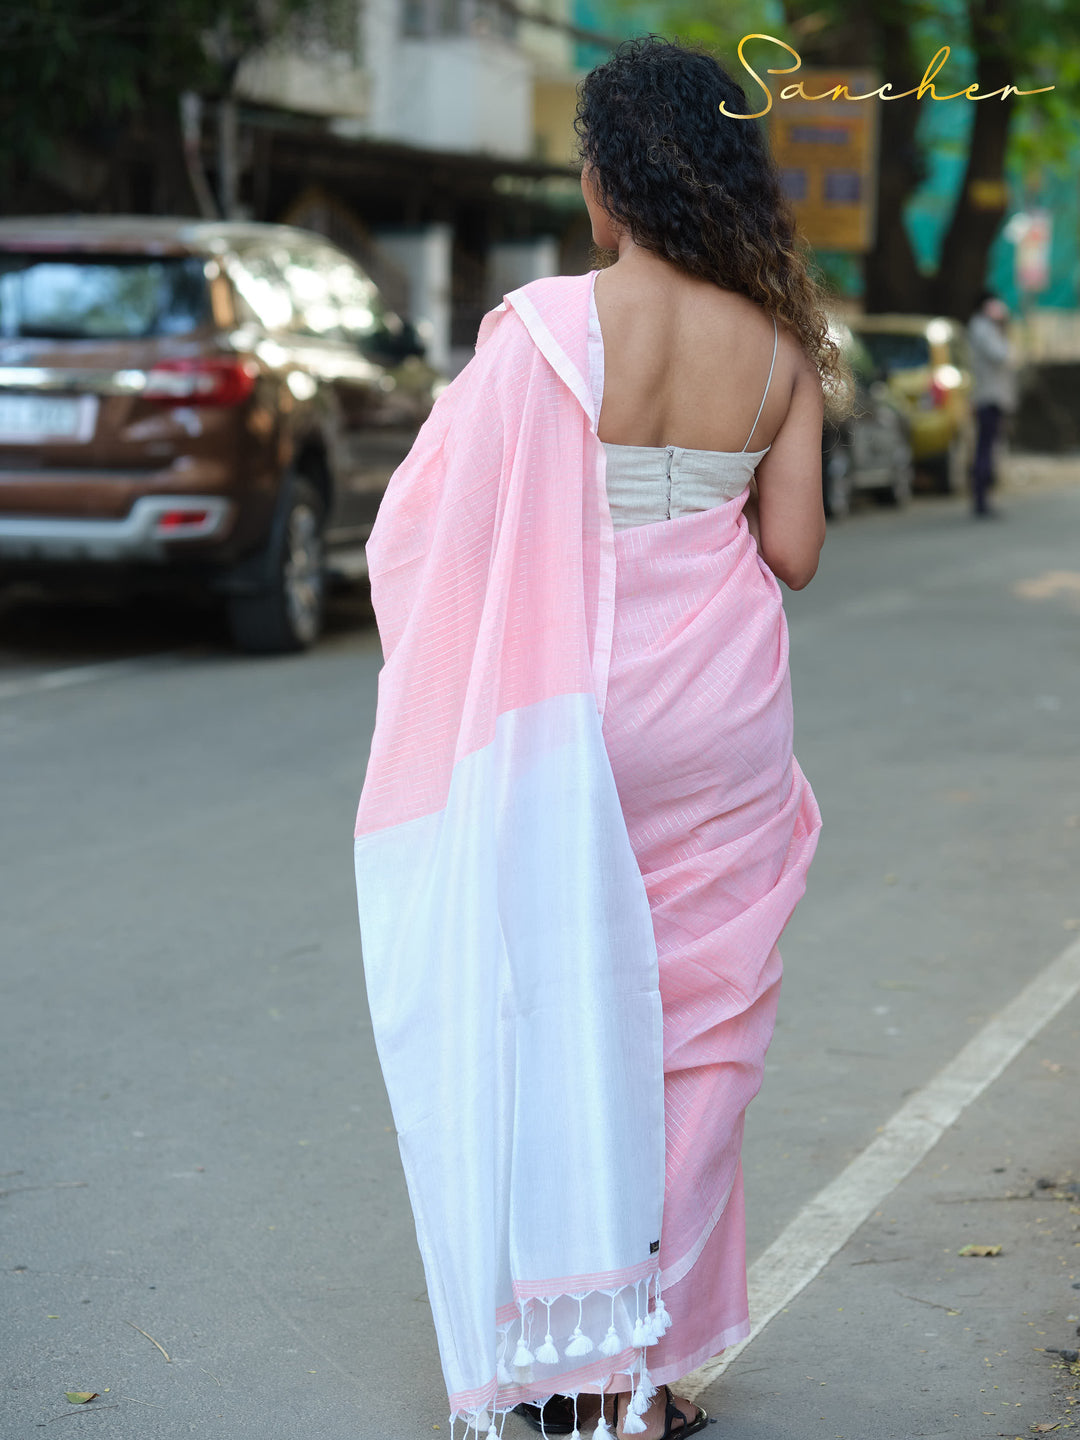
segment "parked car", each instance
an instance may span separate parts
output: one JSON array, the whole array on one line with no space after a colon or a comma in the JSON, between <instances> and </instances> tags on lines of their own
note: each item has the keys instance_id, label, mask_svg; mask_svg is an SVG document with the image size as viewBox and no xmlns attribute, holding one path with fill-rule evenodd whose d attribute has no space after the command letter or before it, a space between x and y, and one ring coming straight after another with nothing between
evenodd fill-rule
<instances>
[{"instance_id":1,"label":"parked car","mask_svg":"<svg viewBox=\"0 0 1080 1440\"><path fill-rule=\"evenodd\" d=\"M426 362L417 333L384 305L374 282L354 260L318 235L291 227L135 217L0 220L0 578L65 589L90 577L127 589L166 588L211 592L224 600L235 643L248 651L290 651L311 645L320 633L328 573L364 574L363 548L388 478L407 452L444 381Z\"/></svg>"},{"instance_id":2,"label":"parked car","mask_svg":"<svg viewBox=\"0 0 1080 1440\"><path fill-rule=\"evenodd\" d=\"M856 317L850 323L909 422L916 467L927 472L936 491L947 493L964 490L974 451L974 431L970 400L972 385L969 348L965 328L952 318L897 314L876 314Z\"/></svg>"},{"instance_id":3,"label":"parked car","mask_svg":"<svg viewBox=\"0 0 1080 1440\"><path fill-rule=\"evenodd\" d=\"M822 484L826 515L833 518L846 514L855 491L872 491L880 501L897 505L906 504L912 495L913 461L908 422L887 386L877 377L873 360L845 322L837 317L830 317L830 328L851 368L855 386L854 413L839 424L828 420L822 428Z\"/></svg>"}]
</instances>

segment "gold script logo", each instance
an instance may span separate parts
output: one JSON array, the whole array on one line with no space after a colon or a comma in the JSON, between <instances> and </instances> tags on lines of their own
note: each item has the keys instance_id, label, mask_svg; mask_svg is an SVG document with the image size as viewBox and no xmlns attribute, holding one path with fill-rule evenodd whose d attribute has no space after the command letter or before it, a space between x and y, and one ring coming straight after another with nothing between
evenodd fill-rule
<instances>
[{"instance_id":1,"label":"gold script logo","mask_svg":"<svg viewBox=\"0 0 1080 1440\"><path fill-rule=\"evenodd\" d=\"M980 93L976 82L952 94L938 94L933 81L949 57L951 47L943 45L929 62L918 86L908 91L893 93L892 82L887 82L875 90L862 94L851 94L846 85L839 84L819 95L807 94L801 81L784 86L779 95L779 99L821 100L825 99L855 101L877 98L891 100L914 96L921 99L928 94L933 100L950 100L960 98L979 100L1000 96L1003 100L1011 94L1026 95L1042 93L1057 88L1052 85L1024 91L1010 84L993 91ZM768 114L773 105L773 96L768 85L751 66L744 55L744 47L748 41L762 39L779 46L794 58L794 63L786 67L768 67L767 75L789 74L801 67L802 61L797 51L785 42L771 35L755 33L746 35L739 41L738 54L742 66L764 92L767 101L763 109L743 116L729 111L721 100L719 111L730 118L755 119Z\"/></svg>"}]
</instances>

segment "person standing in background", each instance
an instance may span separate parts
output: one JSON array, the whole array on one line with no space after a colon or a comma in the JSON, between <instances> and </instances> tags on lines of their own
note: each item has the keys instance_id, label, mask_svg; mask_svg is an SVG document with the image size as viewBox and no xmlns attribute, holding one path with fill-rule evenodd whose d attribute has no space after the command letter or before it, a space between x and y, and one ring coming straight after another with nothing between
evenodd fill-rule
<instances>
[{"instance_id":1,"label":"person standing in background","mask_svg":"<svg viewBox=\"0 0 1080 1440\"><path fill-rule=\"evenodd\" d=\"M1005 333L1009 312L1003 301L993 291L985 290L980 295L967 327L972 354L972 403L976 418L976 442L972 473L972 498L974 515L979 518L996 517L1001 513L989 505L988 494L994 483L994 448L999 432L1002 415L1016 410L1015 352Z\"/></svg>"}]
</instances>

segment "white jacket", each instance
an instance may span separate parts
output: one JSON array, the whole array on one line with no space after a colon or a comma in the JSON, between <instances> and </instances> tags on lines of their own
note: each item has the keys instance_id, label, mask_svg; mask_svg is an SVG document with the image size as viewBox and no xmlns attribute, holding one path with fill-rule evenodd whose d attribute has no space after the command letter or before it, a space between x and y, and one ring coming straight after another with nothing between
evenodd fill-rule
<instances>
[{"instance_id":1,"label":"white jacket","mask_svg":"<svg viewBox=\"0 0 1080 1440\"><path fill-rule=\"evenodd\" d=\"M1015 367L1015 351L999 324L982 313L976 313L968 323L967 331L972 353L972 368L973 384L971 402L973 406L992 403L999 405L1007 413L1017 409L1017 391Z\"/></svg>"}]
</instances>

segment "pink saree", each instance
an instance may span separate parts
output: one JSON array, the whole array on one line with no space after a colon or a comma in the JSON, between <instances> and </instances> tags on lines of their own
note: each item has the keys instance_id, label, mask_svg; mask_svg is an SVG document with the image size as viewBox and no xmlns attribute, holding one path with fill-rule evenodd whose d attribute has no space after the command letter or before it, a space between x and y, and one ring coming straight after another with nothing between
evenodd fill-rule
<instances>
[{"instance_id":1,"label":"pink saree","mask_svg":"<svg viewBox=\"0 0 1080 1440\"><path fill-rule=\"evenodd\" d=\"M802 893L821 823L814 797L793 755L786 627L778 583L759 557L742 513L745 495L706 511L614 533L606 497L603 447L594 432L603 392L602 350L589 340L592 273L531 281L483 317L474 358L442 394L387 490L367 551L383 654L374 740L355 825L354 856L364 964L374 1032L399 1138L454 1423L497 1437L499 1418L520 1401L631 1387L630 1431L658 1384L674 1380L748 1333L740 1146L745 1108L759 1087L781 979L778 939Z\"/></svg>"}]
</instances>

